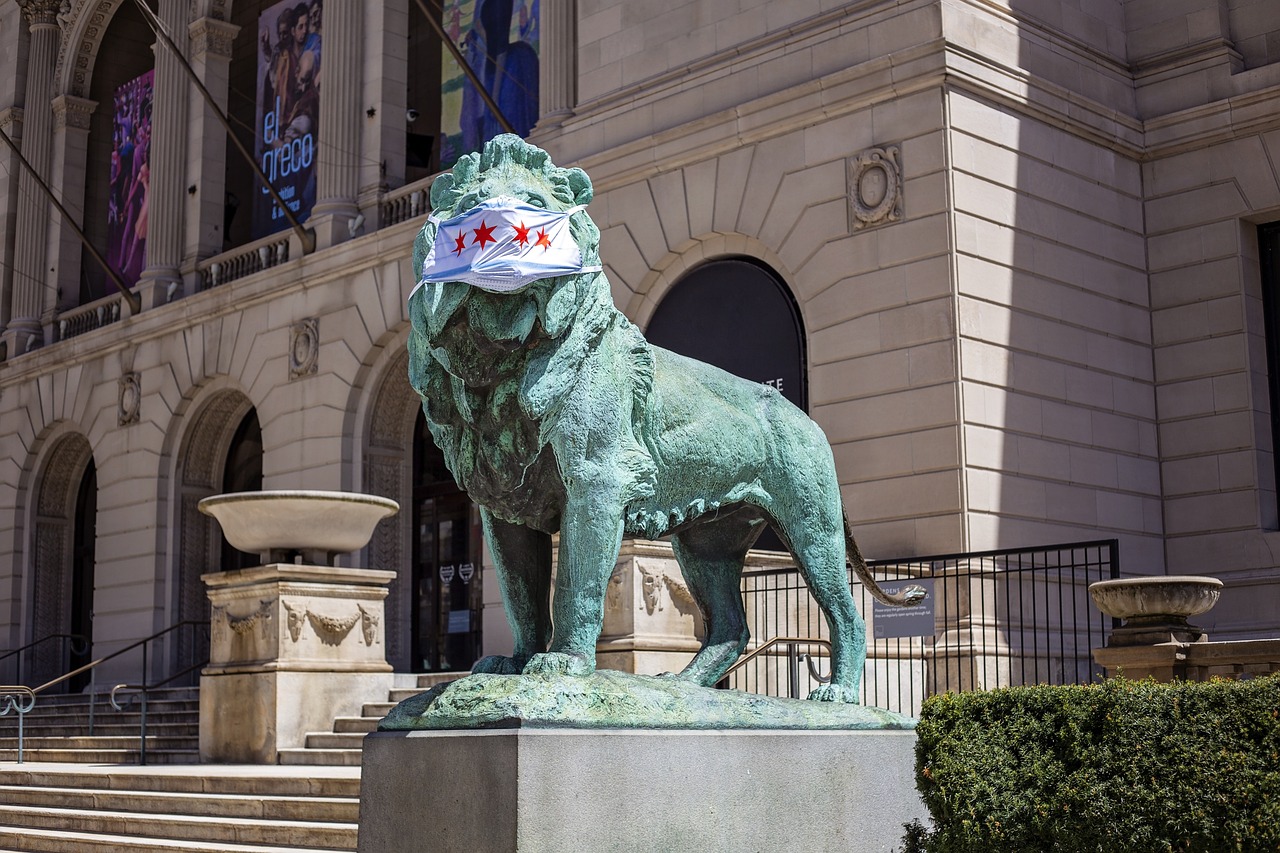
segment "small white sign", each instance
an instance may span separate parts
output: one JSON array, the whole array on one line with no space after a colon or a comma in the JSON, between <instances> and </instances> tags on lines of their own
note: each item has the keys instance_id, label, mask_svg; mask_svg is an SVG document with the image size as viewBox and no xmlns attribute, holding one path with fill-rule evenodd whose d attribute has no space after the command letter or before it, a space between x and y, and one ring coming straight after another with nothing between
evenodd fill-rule
<instances>
[{"instance_id":1,"label":"small white sign","mask_svg":"<svg viewBox=\"0 0 1280 853\"><path fill-rule=\"evenodd\" d=\"M448 564L440 566L439 573L440 578L443 583L448 584L453 581L455 574L455 566L452 564Z\"/></svg>"},{"instance_id":2,"label":"small white sign","mask_svg":"<svg viewBox=\"0 0 1280 853\"><path fill-rule=\"evenodd\" d=\"M471 610L453 610L448 613L447 632L448 634L466 633L470 631L471 617Z\"/></svg>"},{"instance_id":3,"label":"small white sign","mask_svg":"<svg viewBox=\"0 0 1280 853\"><path fill-rule=\"evenodd\" d=\"M474 575L474 566L470 563L464 563L459 566L458 570L458 574L464 584L468 584Z\"/></svg>"},{"instance_id":4,"label":"small white sign","mask_svg":"<svg viewBox=\"0 0 1280 853\"><path fill-rule=\"evenodd\" d=\"M873 639L880 639L932 636L935 630L935 612L934 579L907 579L879 583L885 593L896 594L911 586L920 586L926 590L926 595L920 603L909 607L900 607L883 604L877 600L872 600Z\"/></svg>"}]
</instances>

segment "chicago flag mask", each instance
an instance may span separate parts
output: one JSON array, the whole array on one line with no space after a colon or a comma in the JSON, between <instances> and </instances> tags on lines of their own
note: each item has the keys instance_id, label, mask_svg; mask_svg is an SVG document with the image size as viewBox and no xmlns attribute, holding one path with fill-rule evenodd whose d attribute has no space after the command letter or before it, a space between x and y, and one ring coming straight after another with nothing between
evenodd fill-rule
<instances>
[{"instance_id":1,"label":"chicago flag mask","mask_svg":"<svg viewBox=\"0 0 1280 853\"><path fill-rule=\"evenodd\" d=\"M511 292L536 280L569 274L600 271L601 265L583 266L580 249L570 233L569 218L586 207L582 204L563 211L551 211L536 207L507 196L500 196L483 202L465 213L444 221L430 217L438 226L433 245L424 262L420 286L427 282L464 282L492 292Z\"/></svg>"}]
</instances>

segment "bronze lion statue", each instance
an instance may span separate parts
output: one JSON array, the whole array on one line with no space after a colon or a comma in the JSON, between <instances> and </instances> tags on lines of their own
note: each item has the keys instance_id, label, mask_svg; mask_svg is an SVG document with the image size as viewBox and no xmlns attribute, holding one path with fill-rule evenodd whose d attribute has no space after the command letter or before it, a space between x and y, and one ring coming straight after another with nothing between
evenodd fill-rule
<instances>
[{"instance_id":1,"label":"bronze lion statue","mask_svg":"<svg viewBox=\"0 0 1280 853\"><path fill-rule=\"evenodd\" d=\"M429 428L457 481L478 505L514 638L513 656L489 656L475 664L474 672L584 675L593 672L606 592L623 536L670 538L688 585L706 620L703 647L677 677L712 687L744 650L750 640L739 586L745 555L768 523L793 553L829 623L832 646L832 679L809 698L857 703L866 649L865 629L847 583L846 559L872 592L889 603L911 604L924 590L889 597L873 581L845 519L831 449L818 425L773 389L652 345L614 305L609 282L599 266L599 230L582 208L592 199L592 183L581 169L555 167L545 151L505 134L460 161L431 185L432 216L414 243L415 274L425 279L410 297L410 381L421 397ZM515 277L473 260L469 280L428 280L469 254L504 251L532 259L552 256L552 228L525 225L539 218L562 223L572 272L529 280L540 268ZM552 533L561 534L554 603L551 595Z\"/></svg>"}]
</instances>

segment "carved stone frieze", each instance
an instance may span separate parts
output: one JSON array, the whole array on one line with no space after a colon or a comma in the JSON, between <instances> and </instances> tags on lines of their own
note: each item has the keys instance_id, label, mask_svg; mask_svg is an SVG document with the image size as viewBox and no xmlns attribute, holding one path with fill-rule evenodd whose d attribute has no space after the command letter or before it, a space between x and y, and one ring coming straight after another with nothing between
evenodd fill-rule
<instances>
[{"instance_id":1,"label":"carved stone frieze","mask_svg":"<svg viewBox=\"0 0 1280 853\"><path fill-rule=\"evenodd\" d=\"M606 611L611 612L621 612L623 604L623 587L627 567L620 565L615 570L611 577L606 589Z\"/></svg>"},{"instance_id":2,"label":"carved stone frieze","mask_svg":"<svg viewBox=\"0 0 1280 853\"><path fill-rule=\"evenodd\" d=\"M312 317L293 324L291 328L291 342L289 356L290 376L291 380L315 374L318 367L319 343L318 318Z\"/></svg>"},{"instance_id":3,"label":"carved stone frieze","mask_svg":"<svg viewBox=\"0 0 1280 853\"><path fill-rule=\"evenodd\" d=\"M305 607L300 608L293 605L287 601L281 601L286 613L288 630L292 641L297 643L300 638L307 611Z\"/></svg>"},{"instance_id":4,"label":"carved stone frieze","mask_svg":"<svg viewBox=\"0 0 1280 853\"><path fill-rule=\"evenodd\" d=\"M191 54L193 58L209 54L229 59L232 55L234 39L240 28L223 20L213 17L202 17L192 21L189 27Z\"/></svg>"},{"instance_id":5,"label":"carved stone frieze","mask_svg":"<svg viewBox=\"0 0 1280 853\"><path fill-rule=\"evenodd\" d=\"M121 376L119 381L118 426L125 426L138 423L140 419L141 389L140 384L140 373L136 371L130 371Z\"/></svg>"},{"instance_id":6,"label":"carved stone frieze","mask_svg":"<svg viewBox=\"0 0 1280 853\"><path fill-rule=\"evenodd\" d=\"M63 95L54 99L52 103L54 122L53 126L57 130L72 128L88 131L90 127L91 117L97 105L97 101L68 95Z\"/></svg>"},{"instance_id":7,"label":"carved stone frieze","mask_svg":"<svg viewBox=\"0 0 1280 853\"><path fill-rule=\"evenodd\" d=\"M71 78L67 93L79 97L87 96L89 71L103 35L117 6L126 0L73 0L58 18L63 22L64 36L61 41L57 63L57 76L61 79L68 61L72 61ZM76 30L79 20L87 16L83 29ZM68 51L74 51L74 57L69 60Z\"/></svg>"},{"instance_id":8,"label":"carved stone frieze","mask_svg":"<svg viewBox=\"0 0 1280 853\"><path fill-rule=\"evenodd\" d=\"M317 636L325 645L336 646L340 644L350 632L356 623L361 620L362 609L347 617L335 617L330 615L318 613L308 609L306 613L308 620Z\"/></svg>"},{"instance_id":9,"label":"carved stone frieze","mask_svg":"<svg viewBox=\"0 0 1280 853\"><path fill-rule=\"evenodd\" d=\"M4 130L10 137L16 143L19 137L12 129L16 128L20 129L23 121L23 110L21 107L11 106L0 110L0 130Z\"/></svg>"},{"instance_id":10,"label":"carved stone frieze","mask_svg":"<svg viewBox=\"0 0 1280 853\"><path fill-rule=\"evenodd\" d=\"M858 230L899 221L903 218L901 154L899 145L887 145L865 150L851 158L848 169L849 194L854 220L854 229Z\"/></svg>"}]
</instances>

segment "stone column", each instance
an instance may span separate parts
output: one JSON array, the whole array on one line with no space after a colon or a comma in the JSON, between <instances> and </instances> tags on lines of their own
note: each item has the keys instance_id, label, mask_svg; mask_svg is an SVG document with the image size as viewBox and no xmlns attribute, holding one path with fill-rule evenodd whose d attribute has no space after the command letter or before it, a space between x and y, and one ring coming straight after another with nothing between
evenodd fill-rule
<instances>
[{"instance_id":1,"label":"stone column","mask_svg":"<svg viewBox=\"0 0 1280 853\"><path fill-rule=\"evenodd\" d=\"M577 0L563 0L563 2L549 2L540 4L540 117L533 137L560 126L574 111L577 96L576 34Z\"/></svg>"},{"instance_id":2,"label":"stone column","mask_svg":"<svg viewBox=\"0 0 1280 853\"><path fill-rule=\"evenodd\" d=\"M24 171L19 180L19 210L15 237L14 276L10 320L3 337L8 343L8 354L12 358L44 343L41 316L51 300L46 296L49 289L47 254L48 224L51 212L47 198L35 180ZM54 77L60 34L57 17L61 0L18 0L30 29L22 146L23 155L39 175L48 176L51 158Z\"/></svg>"},{"instance_id":3,"label":"stone column","mask_svg":"<svg viewBox=\"0 0 1280 853\"><path fill-rule=\"evenodd\" d=\"M180 188L184 200L182 273L189 289L195 287L195 266L197 261L222 253L224 240L225 180L227 155L239 158L238 153L230 152L225 130L192 83L183 89L190 104L186 130L192 142L185 150L189 187ZM230 63L234 39L240 28L224 21L207 17L194 20L188 28L190 38L189 57L193 69L215 101L225 110L227 103Z\"/></svg>"},{"instance_id":4,"label":"stone column","mask_svg":"<svg viewBox=\"0 0 1280 853\"><path fill-rule=\"evenodd\" d=\"M312 224L316 229L318 247L332 245L354 236L349 225L357 213L356 201L359 179L360 148L362 64L361 59L363 4L356 0L327 0L323 7L323 54L319 90L320 104L317 161L317 202L313 209Z\"/></svg>"},{"instance_id":5,"label":"stone column","mask_svg":"<svg viewBox=\"0 0 1280 853\"><path fill-rule=\"evenodd\" d=\"M17 158L7 145L0 152L0 238L3 242L0 246L0 334L7 327L11 314L15 237L17 215L18 185L22 168ZM21 145L22 109L18 107L9 107L0 111L0 129L17 145Z\"/></svg>"},{"instance_id":6,"label":"stone column","mask_svg":"<svg viewBox=\"0 0 1280 853\"><path fill-rule=\"evenodd\" d=\"M53 99L52 158L47 178L51 186L56 187L62 204L80 225L84 220L84 205L90 124L97 102L70 95L61 95ZM72 226L59 214L55 213L45 200L50 215L48 244L53 251L48 266L57 290L56 299L45 304L43 320L51 323L54 311L79 306L82 257L82 245ZM94 274L102 274L102 270L94 270ZM109 285L111 294L117 291ZM87 263L96 263L90 258Z\"/></svg>"},{"instance_id":7,"label":"stone column","mask_svg":"<svg viewBox=\"0 0 1280 853\"><path fill-rule=\"evenodd\" d=\"M178 295L184 238L183 197L186 187L186 139L190 82L180 59L164 44L158 41L154 44L155 66L152 132L148 164L150 177L148 232L146 246L146 264L139 287L145 306L161 305ZM171 33L182 33L188 29L188 0L160 0L159 17ZM175 41L181 49L182 38Z\"/></svg>"}]
</instances>

